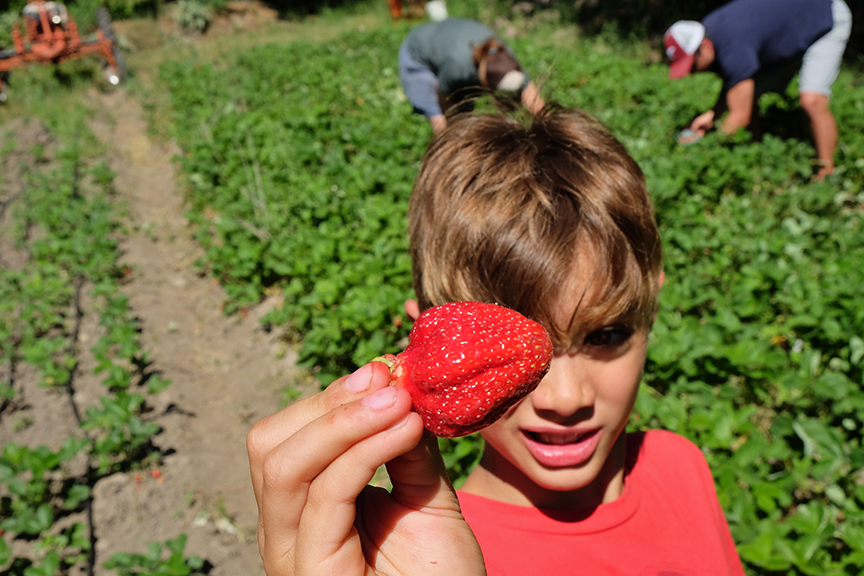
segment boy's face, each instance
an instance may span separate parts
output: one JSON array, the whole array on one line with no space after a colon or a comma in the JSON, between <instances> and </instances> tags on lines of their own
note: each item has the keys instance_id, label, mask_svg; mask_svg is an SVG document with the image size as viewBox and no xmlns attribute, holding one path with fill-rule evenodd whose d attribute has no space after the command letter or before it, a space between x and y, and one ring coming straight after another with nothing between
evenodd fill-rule
<instances>
[{"instance_id":1,"label":"boy's face","mask_svg":"<svg viewBox=\"0 0 864 576\"><path fill-rule=\"evenodd\" d=\"M483 432L487 445L482 461L463 486L466 491L502 501L545 508L583 508L614 500L623 489L624 439L622 435L636 399L647 350L647 331L611 323L582 328L574 342L574 350L556 350L549 372L536 389L502 418ZM563 303L557 320L566 326L584 288L576 288ZM582 305L591 303L587 296Z\"/></svg>"}]
</instances>

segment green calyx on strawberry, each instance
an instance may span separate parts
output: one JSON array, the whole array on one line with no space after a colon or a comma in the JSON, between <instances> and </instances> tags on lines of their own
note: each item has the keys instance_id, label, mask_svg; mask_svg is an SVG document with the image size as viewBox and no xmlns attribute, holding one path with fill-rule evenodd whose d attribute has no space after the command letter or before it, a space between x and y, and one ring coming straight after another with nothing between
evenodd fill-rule
<instances>
[{"instance_id":1,"label":"green calyx on strawberry","mask_svg":"<svg viewBox=\"0 0 864 576\"><path fill-rule=\"evenodd\" d=\"M541 325L510 309L495 305L476 302L456 302L430 308L418 317L409 335L409 344L400 355L388 354L375 359L389 365L391 373L391 385L403 386L412 394L413 410L422 416L426 429L436 436L452 438L473 433L491 424L506 413L508 409L535 389L549 368L553 353L550 337Z\"/></svg>"}]
</instances>

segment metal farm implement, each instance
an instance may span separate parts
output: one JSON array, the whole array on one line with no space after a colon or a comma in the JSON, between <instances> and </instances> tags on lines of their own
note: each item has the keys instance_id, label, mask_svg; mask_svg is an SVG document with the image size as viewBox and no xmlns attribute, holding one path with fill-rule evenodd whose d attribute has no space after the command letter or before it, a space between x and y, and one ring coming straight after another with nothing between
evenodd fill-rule
<instances>
[{"instance_id":1,"label":"metal farm implement","mask_svg":"<svg viewBox=\"0 0 864 576\"><path fill-rule=\"evenodd\" d=\"M9 70L26 67L33 63L54 64L69 60L95 55L101 56L104 62L104 74L110 84L117 86L125 79L126 69L122 53L118 48L110 16L104 6L97 9L97 20L99 28L95 37L83 40L79 35L76 23L64 5L51 1L35 1L27 4L23 10L25 34L21 34L19 22L15 23L12 30L13 47L0 51L0 104L7 98L3 81Z\"/></svg>"}]
</instances>

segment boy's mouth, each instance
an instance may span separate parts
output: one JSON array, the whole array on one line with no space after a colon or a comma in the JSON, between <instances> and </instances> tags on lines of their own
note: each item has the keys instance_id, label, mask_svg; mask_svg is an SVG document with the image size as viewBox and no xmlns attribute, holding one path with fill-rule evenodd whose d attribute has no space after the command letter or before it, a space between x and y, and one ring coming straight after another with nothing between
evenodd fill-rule
<instances>
[{"instance_id":1,"label":"boy's mouth","mask_svg":"<svg viewBox=\"0 0 864 576\"><path fill-rule=\"evenodd\" d=\"M553 469L557 468L579 466L585 463L591 458L598 446L602 435L602 428L597 428L586 432L574 433L570 432L566 433L539 432L523 430L524 444L535 460L542 465Z\"/></svg>"},{"instance_id":2,"label":"boy's mouth","mask_svg":"<svg viewBox=\"0 0 864 576\"><path fill-rule=\"evenodd\" d=\"M563 445L579 443L597 432L597 430L593 430L587 432L575 434L556 434L524 431L527 436L536 442L547 445Z\"/></svg>"}]
</instances>

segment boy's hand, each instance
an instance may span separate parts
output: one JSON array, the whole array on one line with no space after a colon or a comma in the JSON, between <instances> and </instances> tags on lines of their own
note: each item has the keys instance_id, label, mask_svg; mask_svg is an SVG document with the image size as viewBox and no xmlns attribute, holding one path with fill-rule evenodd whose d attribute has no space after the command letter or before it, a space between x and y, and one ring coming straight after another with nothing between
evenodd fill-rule
<instances>
[{"instance_id":1,"label":"boy's hand","mask_svg":"<svg viewBox=\"0 0 864 576\"><path fill-rule=\"evenodd\" d=\"M481 575L486 574L478 544L463 517L433 437L425 434L420 416L411 411L411 398L405 389L389 386L389 371L384 364L373 362L329 386L326 390L257 423L246 438L254 489L259 509L259 547L268 576L365 576L371 574L418 576L426 574ZM379 466L386 463L393 486L392 492L367 486Z\"/></svg>"}]
</instances>

